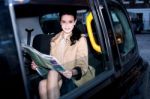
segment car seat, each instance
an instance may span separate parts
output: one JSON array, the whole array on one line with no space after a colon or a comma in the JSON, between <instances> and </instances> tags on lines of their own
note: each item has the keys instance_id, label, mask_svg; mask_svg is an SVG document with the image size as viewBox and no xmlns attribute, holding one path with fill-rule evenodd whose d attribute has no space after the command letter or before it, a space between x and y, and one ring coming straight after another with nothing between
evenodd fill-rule
<instances>
[{"instance_id":1,"label":"car seat","mask_svg":"<svg viewBox=\"0 0 150 99\"><path fill-rule=\"evenodd\" d=\"M43 23L42 27L43 33L44 34L39 34L34 37L32 46L39 51L45 54L51 54L49 53L50 51L50 42L51 38L55 36L60 30L60 26L58 20L53 20Z\"/></svg>"}]
</instances>

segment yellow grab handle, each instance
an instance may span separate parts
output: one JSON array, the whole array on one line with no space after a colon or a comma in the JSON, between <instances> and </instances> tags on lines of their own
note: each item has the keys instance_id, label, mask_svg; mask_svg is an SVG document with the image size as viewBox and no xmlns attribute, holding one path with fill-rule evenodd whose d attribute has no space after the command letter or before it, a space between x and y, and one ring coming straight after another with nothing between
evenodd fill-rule
<instances>
[{"instance_id":1,"label":"yellow grab handle","mask_svg":"<svg viewBox=\"0 0 150 99\"><path fill-rule=\"evenodd\" d=\"M88 35L92 46L94 50L98 52L102 52L101 47L97 44L96 43L93 33L91 25L91 23L93 19L92 13L91 12L87 15L86 19L86 23Z\"/></svg>"}]
</instances>

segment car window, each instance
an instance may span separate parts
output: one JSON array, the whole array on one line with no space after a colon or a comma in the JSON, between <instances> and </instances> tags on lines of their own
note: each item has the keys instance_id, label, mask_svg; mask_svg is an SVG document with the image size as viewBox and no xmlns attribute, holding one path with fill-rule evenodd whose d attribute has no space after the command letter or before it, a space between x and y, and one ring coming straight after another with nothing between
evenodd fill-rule
<instances>
[{"instance_id":1,"label":"car window","mask_svg":"<svg viewBox=\"0 0 150 99\"><path fill-rule=\"evenodd\" d=\"M111 15L113 20L113 24L115 32L117 44L118 44L119 50L122 56L126 55L126 54L132 50L135 46L134 41L132 34L131 29L129 25L125 15L121 10L115 9L112 11L111 10Z\"/></svg>"},{"instance_id":2,"label":"car window","mask_svg":"<svg viewBox=\"0 0 150 99\"><path fill-rule=\"evenodd\" d=\"M104 58L103 54L96 52L93 48L90 42L89 37L87 31L86 22L86 18L89 12L87 9L80 9L82 10L77 10L77 21L76 26L80 31L81 32L85 35L87 41L88 47L88 63L90 70L90 71L86 73L89 74L87 77L84 77L84 81L86 81L86 82L82 84L78 84L81 86L85 84L87 82L95 78L97 76L103 73L104 72L108 71L110 70L109 65L106 65L106 60ZM53 35L53 37L58 34L61 30L60 22L59 17L59 12L57 13L49 13L44 15L40 17L40 23L42 30L45 34L52 35ZM92 28L95 39L97 44L100 45L98 35L96 29L94 19L92 22ZM92 72L93 76L92 77L90 75ZM40 44L39 42L38 44ZM89 78L93 78L91 79Z\"/></svg>"},{"instance_id":3,"label":"car window","mask_svg":"<svg viewBox=\"0 0 150 99\"><path fill-rule=\"evenodd\" d=\"M25 44L27 44L28 43L21 41L26 38L26 41L32 41L28 44L36 49L43 53L44 53L45 49L49 52L45 54L51 54L50 51L51 45L50 47L50 42L54 36L58 34L61 30L59 15L62 10L62 8L66 8L68 6L58 6L45 5L45 7L42 6L44 5L37 5L39 4L35 5L37 6L29 5L32 9L29 8L25 6L21 6L21 8L18 7L20 6L16 6L15 9L17 24L18 30L22 30L18 32L18 35L25 34L26 32L27 36L21 36L23 37L19 40ZM77 16L77 21L76 26L86 39L88 48L88 57L88 66L89 66L87 74L82 80L84 83L79 84L79 88L83 88L81 87L94 79L96 79L101 77L103 78L101 81L107 78L112 72L107 75L104 74L108 72L113 69L111 68L110 67L110 62L109 58L106 57L107 53L106 51L106 47L107 46L103 47L100 45L105 45L104 42L100 42L99 31L98 33L97 28L101 28L102 27L97 27L96 22L94 19L91 24L93 32L94 37L96 41L96 43L102 47L102 51L101 53L94 50L88 36L86 22L87 17L91 11L88 7L78 7L80 8L76 8ZM40 70L35 71L31 69L31 64L32 60L30 56L24 51L22 51L24 56L23 55L24 59L25 66L27 73L29 84L31 87L31 92L32 94L37 96L39 95L38 90L38 86L40 81L46 77L46 76L42 77L38 74ZM69 6L70 8L74 9L74 6ZM19 13L21 9L21 12L25 12L25 14ZM41 71L47 72L47 70L43 69ZM40 8L38 12L34 11ZM102 39L100 40L104 41L103 37L101 37ZM41 39L43 38L44 36L44 38L41 43ZM30 38L32 36L33 40ZM35 44L35 40L36 38L36 42ZM31 33L27 33L30 32L31 30ZM32 12L32 13L29 12L33 11ZM75 61L77 60L72 60ZM72 62L71 60L70 63Z\"/></svg>"}]
</instances>

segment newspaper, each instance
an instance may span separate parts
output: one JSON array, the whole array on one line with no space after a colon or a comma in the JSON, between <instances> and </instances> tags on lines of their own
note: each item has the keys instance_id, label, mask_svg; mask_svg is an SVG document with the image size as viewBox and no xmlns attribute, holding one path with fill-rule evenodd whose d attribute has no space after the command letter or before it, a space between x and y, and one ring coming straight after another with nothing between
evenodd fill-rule
<instances>
[{"instance_id":1,"label":"newspaper","mask_svg":"<svg viewBox=\"0 0 150 99\"><path fill-rule=\"evenodd\" d=\"M61 72L65 71L64 67L62 66L54 56L45 54L42 53L32 47L28 45L22 45L22 46L24 50L24 51L30 55L32 59L39 68L37 68L37 72L41 73L39 72L42 70L43 72L42 68L43 66L43 68L57 70L55 71Z\"/></svg>"}]
</instances>

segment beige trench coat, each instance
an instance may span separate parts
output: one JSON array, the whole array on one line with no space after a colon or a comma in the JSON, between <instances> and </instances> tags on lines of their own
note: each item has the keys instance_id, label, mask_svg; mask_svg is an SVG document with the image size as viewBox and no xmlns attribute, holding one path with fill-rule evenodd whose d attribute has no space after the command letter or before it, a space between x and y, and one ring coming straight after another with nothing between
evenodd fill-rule
<instances>
[{"instance_id":1,"label":"beige trench coat","mask_svg":"<svg viewBox=\"0 0 150 99\"><path fill-rule=\"evenodd\" d=\"M58 33L56 36L55 35L52 39L50 43L51 47L51 52L50 50L51 55L55 56L62 65L63 65L65 69L69 69L70 70L77 66L81 68L82 74L83 77L87 72L88 70L88 51L86 38L83 34L81 37L74 45L70 46L70 36L68 36L65 40L66 43L64 47L62 48L60 44L61 44L61 40L63 39L62 32ZM74 81L78 83L76 84L79 85L81 84L77 84L81 81L79 79L78 81Z\"/></svg>"}]
</instances>

